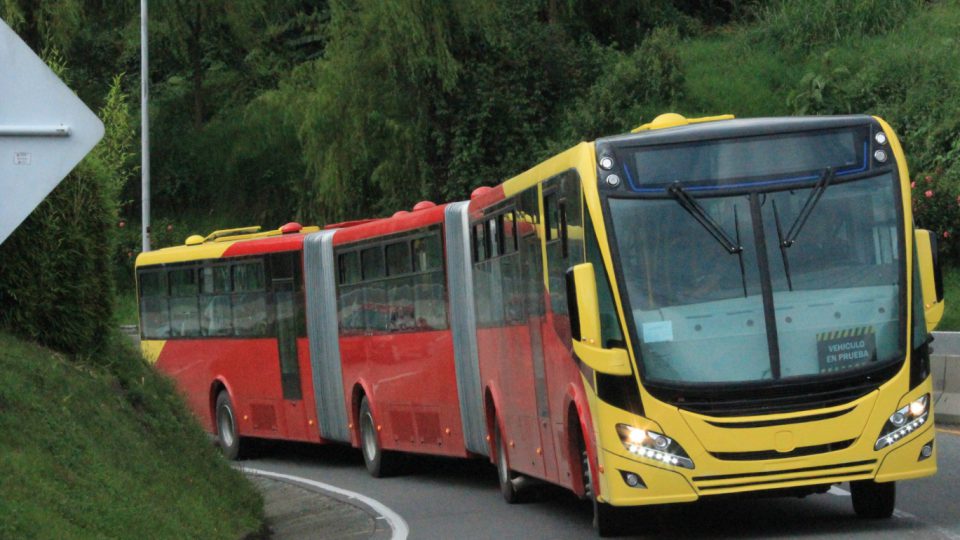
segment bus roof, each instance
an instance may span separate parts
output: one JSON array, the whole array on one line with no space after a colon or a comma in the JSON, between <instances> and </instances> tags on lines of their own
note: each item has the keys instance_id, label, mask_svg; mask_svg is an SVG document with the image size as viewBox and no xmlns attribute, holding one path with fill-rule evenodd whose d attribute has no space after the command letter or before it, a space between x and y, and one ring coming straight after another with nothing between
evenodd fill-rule
<instances>
[{"instance_id":1,"label":"bus roof","mask_svg":"<svg viewBox=\"0 0 960 540\"><path fill-rule=\"evenodd\" d=\"M724 119L706 122L696 122L658 129L652 129L600 138L596 142L598 147L609 144L639 146L692 142L714 139L770 135L784 133L843 128L875 123L873 117L865 115L849 115L845 116L815 117L777 117L738 119Z\"/></svg>"}]
</instances>

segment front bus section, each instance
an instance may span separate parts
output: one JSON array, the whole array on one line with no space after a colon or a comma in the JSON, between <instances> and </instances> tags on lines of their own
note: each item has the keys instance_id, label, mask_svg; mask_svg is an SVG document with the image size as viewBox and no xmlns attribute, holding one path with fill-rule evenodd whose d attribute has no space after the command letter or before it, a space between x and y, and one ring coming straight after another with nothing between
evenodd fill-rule
<instances>
[{"instance_id":1,"label":"front bus section","mask_svg":"<svg viewBox=\"0 0 960 540\"><path fill-rule=\"evenodd\" d=\"M761 491L787 495L825 492L833 484L849 482L856 513L866 517L889 517L894 509L895 482L935 474L936 465L927 328L921 289L933 289L929 237L913 230L908 176L904 156L894 133L882 120L865 116L694 121L668 114L630 134L596 141L596 181L584 183L584 196L591 219L586 262L568 271L574 348L593 393L590 404L597 445L596 517L602 536L618 526L623 507L693 501L705 496Z\"/></svg>"}]
</instances>

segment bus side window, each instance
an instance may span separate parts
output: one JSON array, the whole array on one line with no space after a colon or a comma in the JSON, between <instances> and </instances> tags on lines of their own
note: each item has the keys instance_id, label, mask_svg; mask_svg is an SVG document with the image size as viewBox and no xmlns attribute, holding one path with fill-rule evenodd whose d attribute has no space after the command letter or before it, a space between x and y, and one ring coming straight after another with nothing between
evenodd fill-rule
<instances>
[{"instance_id":1,"label":"bus side window","mask_svg":"<svg viewBox=\"0 0 960 540\"><path fill-rule=\"evenodd\" d=\"M544 203L544 212L545 216L544 223L544 232L546 241L550 242L558 238L558 232L559 224L557 202L557 196L555 192L544 193L543 197Z\"/></svg>"},{"instance_id":2,"label":"bus side window","mask_svg":"<svg viewBox=\"0 0 960 540\"><path fill-rule=\"evenodd\" d=\"M232 298L233 325L237 336L260 337L267 335L268 326L264 270L262 260L233 264L232 272L234 292Z\"/></svg>"},{"instance_id":3,"label":"bus side window","mask_svg":"<svg viewBox=\"0 0 960 540\"><path fill-rule=\"evenodd\" d=\"M416 328L422 330L439 330L447 328L446 296L446 288L445 275L443 270L442 247L439 229L423 237L414 239L412 243L415 275L413 279L413 309Z\"/></svg>"},{"instance_id":4,"label":"bus side window","mask_svg":"<svg viewBox=\"0 0 960 540\"><path fill-rule=\"evenodd\" d=\"M196 268L190 267L170 270L168 276L170 288L170 315L171 337L194 337L199 336L200 332L198 296L199 292Z\"/></svg>"},{"instance_id":5,"label":"bus side window","mask_svg":"<svg viewBox=\"0 0 960 540\"><path fill-rule=\"evenodd\" d=\"M567 218L566 205L566 199L561 199L558 204L558 223L561 258L565 259L569 256L568 243Z\"/></svg>"},{"instance_id":6,"label":"bus side window","mask_svg":"<svg viewBox=\"0 0 960 540\"><path fill-rule=\"evenodd\" d=\"M364 325L362 309L363 301L363 288L358 285L361 281L360 258L359 251L356 250L337 254L338 270L338 284L337 291L338 313L338 321L341 334L352 335L363 331Z\"/></svg>"},{"instance_id":7,"label":"bus side window","mask_svg":"<svg viewBox=\"0 0 960 540\"><path fill-rule=\"evenodd\" d=\"M488 246L489 246L489 242L486 238L485 229L483 222L479 222L473 226L473 245L474 263L482 262L490 257Z\"/></svg>"},{"instance_id":8,"label":"bus side window","mask_svg":"<svg viewBox=\"0 0 960 540\"><path fill-rule=\"evenodd\" d=\"M342 285L347 285L356 283L360 281L361 277L359 255L357 251L338 254L338 282Z\"/></svg>"},{"instance_id":9,"label":"bus side window","mask_svg":"<svg viewBox=\"0 0 960 540\"><path fill-rule=\"evenodd\" d=\"M502 235L496 218L493 218L486 221L488 245L488 252L490 257L496 257L503 254Z\"/></svg>"},{"instance_id":10,"label":"bus side window","mask_svg":"<svg viewBox=\"0 0 960 540\"><path fill-rule=\"evenodd\" d=\"M360 253L361 263L363 299L362 307L364 327L367 332L381 332L387 330L388 314L386 313L387 305L385 286L381 280L386 274L384 255L382 244L364 249Z\"/></svg>"},{"instance_id":11,"label":"bus side window","mask_svg":"<svg viewBox=\"0 0 960 540\"><path fill-rule=\"evenodd\" d=\"M408 331L414 329L416 325L414 310L413 277L409 275L412 271L412 258L409 240L405 239L385 245L385 253L388 279L384 282L387 303L385 311L387 316L386 330L392 332Z\"/></svg>"},{"instance_id":12,"label":"bus side window","mask_svg":"<svg viewBox=\"0 0 960 540\"><path fill-rule=\"evenodd\" d=\"M414 271L421 272L436 269L442 269L442 248L438 232L427 236L419 238L412 241L414 267Z\"/></svg>"},{"instance_id":13,"label":"bus side window","mask_svg":"<svg viewBox=\"0 0 960 540\"><path fill-rule=\"evenodd\" d=\"M143 339L165 339L169 337L170 331L166 271L141 271L140 276L140 302L142 335Z\"/></svg>"},{"instance_id":14,"label":"bus side window","mask_svg":"<svg viewBox=\"0 0 960 540\"><path fill-rule=\"evenodd\" d=\"M393 276L410 273L412 269L412 263L410 251L410 245L408 241L404 240L398 242L390 243L385 246L385 250L387 269L387 276Z\"/></svg>"},{"instance_id":15,"label":"bus side window","mask_svg":"<svg viewBox=\"0 0 960 540\"><path fill-rule=\"evenodd\" d=\"M229 336L233 334L232 322L230 266L222 264L213 266L208 266L201 269L200 280L201 285L200 308L201 336Z\"/></svg>"}]
</instances>

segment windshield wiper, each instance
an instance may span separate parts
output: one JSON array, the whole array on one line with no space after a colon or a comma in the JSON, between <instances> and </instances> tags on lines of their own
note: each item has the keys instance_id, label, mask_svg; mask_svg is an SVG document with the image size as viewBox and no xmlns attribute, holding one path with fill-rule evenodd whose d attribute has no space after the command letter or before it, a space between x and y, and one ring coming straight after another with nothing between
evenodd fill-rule
<instances>
[{"instance_id":1,"label":"windshield wiper","mask_svg":"<svg viewBox=\"0 0 960 540\"><path fill-rule=\"evenodd\" d=\"M785 242L782 233L782 228L775 199L772 204L778 239L778 246L780 250L785 275L787 280L788 290L793 291L792 281L787 250L789 246Z\"/></svg>"},{"instance_id":2,"label":"windshield wiper","mask_svg":"<svg viewBox=\"0 0 960 540\"><path fill-rule=\"evenodd\" d=\"M791 226L786 237L779 240L783 248L789 248L794 244L807 219L834 177L834 170L831 166L824 170L824 171L805 202L799 214Z\"/></svg>"},{"instance_id":3,"label":"windshield wiper","mask_svg":"<svg viewBox=\"0 0 960 540\"><path fill-rule=\"evenodd\" d=\"M727 250L729 254L738 254L743 251L743 247L729 237L729 236L722 228L703 208L690 194L683 189L679 182L676 182L667 188L667 193L674 197L681 206L689 213Z\"/></svg>"},{"instance_id":4,"label":"windshield wiper","mask_svg":"<svg viewBox=\"0 0 960 540\"><path fill-rule=\"evenodd\" d=\"M775 200L773 203L773 210L784 271L789 290L793 291L792 280L787 251L795 242L807 219L834 177L834 171L832 167L828 167L824 171L805 202L799 214L791 226L785 239L782 233L782 228Z\"/></svg>"}]
</instances>

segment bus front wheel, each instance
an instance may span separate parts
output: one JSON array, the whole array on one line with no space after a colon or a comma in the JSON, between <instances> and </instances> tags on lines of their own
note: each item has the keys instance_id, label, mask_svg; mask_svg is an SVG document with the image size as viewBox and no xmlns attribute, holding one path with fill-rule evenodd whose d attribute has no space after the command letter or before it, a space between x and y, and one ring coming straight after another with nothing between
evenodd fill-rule
<instances>
[{"instance_id":1,"label":"bus front wheel","mask_svg":"<svg viewBox=\"0 0 960 540\"><path fill-rule=\"evenodd\" d=\"M896 487L894 482L880 483L870 480L850 482L851 497L855 513L861 518L879 519L888 518L892 516L895 507Z\"/></svg>"},{"instance_id":2,"label":"bus front wheel","mask_svg":"<svg viewBox=\"0 0 960 540\"><path fill-rule=\"evenodd\" d=\"M582 435L579 442L582 480L585 492L585 498L591 501L593 508L593 526L599 536L604 537L619 536L623 534L625 529L625 522L623 510L597 500L596 481L590 467L590 461Z\"/></svg>"},{"instance_id":3,"label":"bus front wheel","mask_svg":"<svg viewBox=\"0 0 960 540\"><path fill-rule=\"evenodd\" d=\"M235 414L229 395L226 391L221 391L218 395L216 402L216 414L218 443L225 458L229 460L237 460L241 455L241 439L238 433Z\"/></svg>"},{"instance_id":4,"label":"bus front wheel","mask_svg":"<svg viewBox=\"0 0 960 540\"><path fill-rule=\"evenodd\" d=\"M366 467L370 475L376 478L386 477L395 473L395 456L389 452L385 452L380 444L378 430L367 398L365 396L361 402L359 414L360 418L360 435L361 449Z\"/></svg>"}]
</instances>

